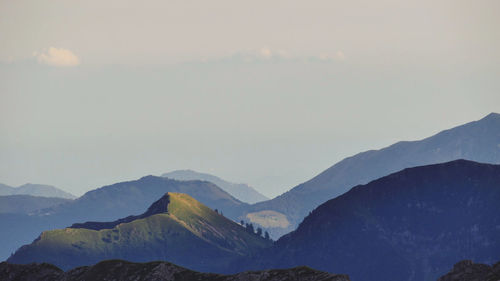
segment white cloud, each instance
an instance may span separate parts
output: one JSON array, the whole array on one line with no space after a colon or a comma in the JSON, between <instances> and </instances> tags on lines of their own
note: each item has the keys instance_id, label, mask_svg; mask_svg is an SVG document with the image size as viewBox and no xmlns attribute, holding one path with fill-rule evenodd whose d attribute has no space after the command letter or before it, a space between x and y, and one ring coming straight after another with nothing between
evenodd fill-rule
<instances>
[{"instance_id":1,"label":"white cloud","mask_svg":"<svg viewBox=\"0 0 500 281\"><path fill-rule=\"evenodd\" d=\"M341 51L340 50L336 52L336 58L339 60L344 60L346 59L345 54Z\"/></svg>"},{"instance_id":2,"label":"white cloud","mask_svg":"<svg viewBox=\"0 0 500 281\"><path fill-rule=\"evenodd\" d=\"M58 67L69 67L76 66L80 64L80 59L71 51L67 49L51 47L49 49L42 52L34 52L33 54L39 63Z\"/></svg>"},{"instance_id":3,"label":"white cloud","mask_svg":"<svg viewBox=\"0 0 500 281\"><path fill-rule=\"evenodd\" d=\"M273 56L273 52L268 48L266 47L264 47L260 49L259 54L262 57L267 58L271 58Z\"/></svg>"},{"instance_id":4,"label":"white cloud","mask_svg":"<svg viewBox=\"0 0 500 281\"><path fill-rule=\"evenodd\" d=\"M319 59L324 60L345 61L346 57L342 50L338 50L335 54L323 54L319 55Z\"/></svg>"},{"instance_id":5,"label":"white cloud","mask_svg":"<svg viewBox=\"0 0 500 281\"><path fill-rule=\"evenodd\" d=\"M236 53L228 57L221 58L221 60L237 60L249 63L253 62L272 61L294 61L311 62L315 61L336 62L345 61L347 58L343 51L339 50L317 54L309 54L295 55L287 50L279 49L271 49L267 47L263 47L258 49L248 49L248 50Z\"/></svg>"},{"instance_id":6,"label":"white cloud","mask_svg":"<svg viewBox=\"0 0 500 281\"><path fill-rule=\"evenodd\" d=\"M270 50L272 49L266 47L262 47L258 52L255 53L256 57L268 59L273 58L285 59L289 59L290 57L288 51L284 50Z\"/></svg>"},{"instance_id":7,"label":"white cloud","mask_svg":"<svg viewBox=\"0 0 500 281\"><path fill-rule=\"evenodd\" d=\"M277 50L266 47L263 47L259 49L251 49L244 51L236 53L228 58L235 59L239 59L245 62L253 62L271 60L283 60L292 59L288 51L279 49Z\"/></svg>"}]
</instances>

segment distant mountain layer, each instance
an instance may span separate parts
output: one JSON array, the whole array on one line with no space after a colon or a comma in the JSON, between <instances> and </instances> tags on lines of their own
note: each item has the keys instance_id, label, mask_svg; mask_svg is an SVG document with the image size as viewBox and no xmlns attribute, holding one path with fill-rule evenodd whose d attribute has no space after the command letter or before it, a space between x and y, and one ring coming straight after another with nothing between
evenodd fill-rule
<instances>
[{"instance_id":1,"label":"distant mountain layer","mask_svg":"<svg viewBox=\"0 0 500 281\"><path fill-rule=\"evenodd\" d=\"M240 212L240 207L246 204L236 199L213 183L196 180L192 181L181 181L165 178L153 176L147 176L137 180L118 183L93 190L86 193L78 199L74 200L71 204L63 205L45 210L43 213L57 215L70 216L73 222L93 220L105 221L114 220L125 216L142 213L146 209L154 202L167 192L171 192L186 193L202 203L212 208L216 208L224 213L227 217L235 218Z\"/></svg>"},{"instance_id":2,"label":"distant mountain layer","mask_svg":"<svg viewBox=\"0 0 500 281\"><path fill-rule=\"evenodd\" d=\"M258 257L242 264L235 270L246 269L252 262L258 265L252 268L278 268L304 265L330 272L341 272L349 275L353 280L360 281L382 280L389 281L433 281L443 274L461 257L468 257L482 263L492 264L500 259L500 165L483 164L462 160L458 160L451 162L406 169L363 185L357 186L346 193L321 205L305 218L297 229L278 240L273 247Z\"/></svg>"},{"instance_id":3,"label":"distant mountain layer","mask_svg":"<svg viewBox=\"0 0 500 281\"><path fill-rule=\"evenodd\" d=\"M8 196L0 196L0 213L8 213L25 214L29 214L37 210L54 206L64 203L70 202L70 199L47 197L42 197L27 195L12 195Z\"/></svg>"},{"instance_id":4,"label":"distant mountain layer","mask_svg":"<svg viewBox=\"0 0 500 281\"><path fill-rule=\"evenodd\" d=\"M452 271L443 276L438 279L438 281L496 281L500 280L500 262L498 262L492 266L484 264L476 264L469 260L464 260L454 265Z\"/></svg>"},{"instance_id":5,"label":"distant mountain layer","mask_svg":"<svg viewBox=\"0 0 500 281\"><path fill-rule=\"evenodd\" d=\"M290 281L349 281L349 276L333 274L318 271L305 267L300 267L288 269L269 270L250 272L245 272L233 275L223 275L208 273L200 273L166 262L133 263L120 260L108 260L89 267L81 267L65 272L58 268L50 264L37 264L21 265L5 263L0 263L0 279L6 281L40 280L49 281L77 281L100 280L143 281L281 281L285 280Z\"/></svg>"},{"instance_id":6,"label":"distant mountain layer","mask_svg":"<svg viewBox=\"0 0 500 281\"><path fill-rule=\"evenodd\" d=\"M91 265L105 259L123 259L140 262L160 260L168 261L197 270L211 272L222 272L227 270L227 264L238 258L256 253L264 248L271 246L272 242L248 231L243 227L200 203L188 195L180 193L168 193L151 205L146 212L139 216L132 216L112 222L105 223L97 222L91 222L75 225L70 228L48 231L43 232L33 243L22 247L9 258L7 262L25 264L35 262L45 262L53 264L64 269L70 269L78 266Z\"/></svg>"},{"instance_id":7,"label":"distant mountain layer","mask_svg":"<svg viewBox=\"0 0 500 281\"><path fill-rule=\"evenodd\" d=\"M274 237L278 237L296 228L307 214L322 203L343 194L355 185L364 184L376 179L409 167L440 163L460 159L465 159L485 163L500 164L500 114L493 113L480 120L443 131L431 137L417 141L409 141L399 142L383 149L366 151L345 159L339 162L312 179L271 200L252 205L241 218L261 225L266 216L262 215L262 211L274 211L274 216L267 216L268 220L267 225Z\"/></svg>"},{"instance_id":8,"label":"distant mountain layer","mask_svg":"<svg viewBox=\"0 0 500 281\"><path fill-rule=\"evenodd\" d=\"M37 184L32 184L28 183L17 187L12 187L4 184L0 184L0 196L13 195L27 195L43 197L56 197L60 198L73 199L77 197L73 195L55 187L54 186Z\"/></svg>"},{"instance_id":9,"label":"distant mountain layer","mask_svg":"<svg viewBox=\"0 0 500 281\"><path fill-rule=\"evenodd\" d=\"M246 184L238 184L229 182L215 176L190 170L177 170L167 173L163 174L162 177L166 177L178 180L202 180L211 182L215 184L236 198L244 202L252 204L270 199L268 198Z\"/></svg>"},{"instance_id":10,"label":"distant mountain layer","mask_svg":"<svg viewBox=\"0 0 500 281\"><path fill-rule=\"evenodd\" d=\"M210 208L219 210L227 217L233 219L237 218L246 204L236 199L212 183L201 181L180 181L154 176L147 176L137 180L118 183L93 190L88 192L76 200L60 205L37 211L35 215L25 216L10 214L0 214L0 222L2 230L0 234L0 241L9 241L9 243L0 243L0 260L4 260L19 247L32 241L43 231L48 230L67 227L75 223L89 221L113 221L131 215L141 214L154 202L168 192L186 193ZM3 228L6 224L8 227Z\"/></svg>"}]
</instances>

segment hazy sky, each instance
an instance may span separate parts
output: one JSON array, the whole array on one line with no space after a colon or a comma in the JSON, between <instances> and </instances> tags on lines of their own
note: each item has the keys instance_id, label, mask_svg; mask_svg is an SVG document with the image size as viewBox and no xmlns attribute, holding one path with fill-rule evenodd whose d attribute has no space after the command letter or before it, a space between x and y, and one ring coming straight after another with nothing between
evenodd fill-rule
<instances>
[{"instance_id":1,"label":"hazy sky","mask_svg":"<svg viewBox=\"0 0 500 281\"><path fill-rule=\"evenodd\" d=\"M0 1L0 182L16 186L27 182L52 184L78 195L103 185L179 169L192 169L213 174L232 181L249 183L268 196L275 196L306 180L347 156L369 149L380 148L400 140L421 139L444 129L481 118L492 111L500 112L500 1L181 1Z\"/></svg>"}]
</instances>

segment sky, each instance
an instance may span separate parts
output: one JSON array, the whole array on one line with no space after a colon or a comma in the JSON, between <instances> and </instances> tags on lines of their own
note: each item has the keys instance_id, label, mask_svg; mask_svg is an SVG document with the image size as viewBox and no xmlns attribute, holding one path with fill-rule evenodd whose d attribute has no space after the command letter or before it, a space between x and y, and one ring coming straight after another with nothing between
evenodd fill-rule
<instances>
[{"instance_id":1,"label":"sky","mask_svg":"<svg viewBox=\"0 0 500 281\"><path fill-rule=\"evenodd\" d=\"M381 148L398 141L422 139L445 129L482 118L491 112L500 112L500 34L499 1L259 1L54 1L0 1L0 182L14 186L29 182L54 185L77 195L104 185L180 169L191 169L216 175L230 181L248 183L267 196L274 197L307 180L344 158L365 150Z\"/></svg>"}]
</instances>

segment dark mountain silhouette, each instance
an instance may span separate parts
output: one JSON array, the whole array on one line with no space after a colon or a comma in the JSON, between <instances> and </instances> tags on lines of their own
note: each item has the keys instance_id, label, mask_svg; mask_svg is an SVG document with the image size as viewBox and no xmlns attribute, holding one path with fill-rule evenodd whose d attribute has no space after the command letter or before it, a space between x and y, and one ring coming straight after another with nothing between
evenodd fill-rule
<instances>
[{"instance_id":1,"label":"dark mountain silhouette","mask_svg":"<svg viewBox=\"0 0 500 281\"><path fill-rule=\"evenodd\" d=\"M203 273L197 272L166 262L133 263L121 260L108 260L89 267L81 267L65 272L58 268L48 263L23 265L11 264L4 262L0 264L0 279L6 281L29 281L33 280L54 281L61 281L115 280L130 281L281 281L285 280L290 281L349 281L349 277L345 275L332 274L315 270L305 267L299 267L288 269L269 270L261 271L247 272L231 275L224 275L209 273Z\"/></svg>"},{"instance_id":2,"label":"dark mountain silhouette","mask_svg":"<svg viewBox=\"0 0 500 281\"><path fill-rule=\"evenodd\" d=\"M498 262L492 266L484 264L476 264L469 260L464 260L452 266L454 267L450 272L443 276L438 279L438 281L496 281L500 280L500 262Z\"/></svg>"},{"instance_id":3,"label":"dark mountain silhouette","mask_svg":"<svg viewBox=\"0 0 500 281\"><path fill-rule=\"evenodd\" d=\"M29 243L39 235L42 231L66 227L78 222L93 221L113 221L131 215L140 214L159 198L167 192L174 192L185 193L211 208L220 210L227 218L236 219L240 213L239 208L246 205L233 197L212 183L201 181L180 181L154 176L147 176L138 180L118 183L90 191L79 198L68 203L37 211L34 215L28 216L5 214L0 214L0 224L8 226L0 232L0 241L9 241L9 243L0 243L0 260L4 260L21 245Z\"/></svg>"},{"instance_id":4,"label":"dark mountain silhouette","mask_svg":"<svg viewBox=\"0 0 500 281\"><path fill-rule=\"evenodd\" d=\"M34 242L19 249L9 258L7 262L23 264L35 262L45 262L53 264L64 269L70 269L78 266L91 265L105 259L123 259L140 262L163 260L169 261L197 270L213 272L223 272L232 260L256 253L264 248L271 246L272 242L254 233L250 233L245 228L202 204L186 194L178 193L167 193L160 199L152 204L144 214L137 216L132 216L112 222L105 223L97 222L91 222L75 225L70 228L61 229L43 232Z\"/></svg>"},{"instance_id":5,"label":"dark mountain silhouette","mask_svg":"<svg viewBox=\"0 0 500 281\"><path fill-rule=\"evenodd\" d=\"M354 186L360 184L365 184L370 181L409 167L440 163L460 159L465 159L485 163L500 164L500 114L492 113L482 119L444 131L425 139L417 141L402 141L382 149L366 151L345 159L339 162L312 179L271 200L252 205L241 218L261 225L269 229L272 234L276 238L294 229L310 211L321 204L344 193Z\"/></svg>"},{"instance_id":6,"label":"dark mountain silhouette","mask_svg":"<svg viewBox=\"0 0 500 281\"><path fill-rule=\"evenodd\" d=\"M267 200L270 199L260 193L250 186L246 184L242 184L232 183L210 174L202 173L191 170L177 170L167 173L163 174L162 177L166 177L178 180L202 180L211 182L215 184L239 200L251 204Z\"/></svg>"},{"instance_id":7,"label":"dark mountain silhouette","mask_svg":"<svg viewBox=\"0 0 500 281\"><path fill-rule=\"evenodd\" d=\"M50 185L34 184L28 183L17 187L12 187L4 184L0 184L0 196L13 195L27 195L43 197L55 197L68 199L72 199L76 198L76 196Z\"/></svg>"},{"instance_id":8,"label":"dark mountain silhouette","mask_svg":"<svg viewBox=\"0 0 500 281\"><path fill-rule=\"evenodd\" d=\"M406 169L363 185L356 186L348 192L321 205L305 218L297 229L279 239L271 249L255 259L235 266L236 270L248 268L248 263L256 263L255 268L277 268L304 265L330 272L340 272L348 274L353 280L360 281L378 280L395 281L426 281L435 280L449 269L457 260L468 257L478 262L492 264L500 259L500 165L482 164L464 160L457 160L451 162Z\"/></svg>"},{"instance_id":9,"label":"dark mountain silhouette","mask_svg":"<svg viewBox=\"0 0 500 281\"><path fill-rule=\"evenodd\" d=\"M12 195L8 196L0 196L0 213L8 213L25 214L29 214L37 210L50 207L64 203L67 203L71 201L70 199L59 198L55 197L43 197L27 195Z\"/></svg>"}]
</instances>

